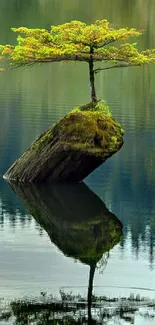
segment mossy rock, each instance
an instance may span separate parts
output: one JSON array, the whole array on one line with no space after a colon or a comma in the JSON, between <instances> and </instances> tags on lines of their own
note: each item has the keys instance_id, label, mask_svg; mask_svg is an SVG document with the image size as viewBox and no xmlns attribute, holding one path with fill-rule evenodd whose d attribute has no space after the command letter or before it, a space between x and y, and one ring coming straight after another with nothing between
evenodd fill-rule
<instances>
[{"instance_id":1,"label":"mossy rock","mask_svg":"<svg viewBox=\"0 0 155 325\"><path fill-rule=\"evenodd\" d=\"M120 149L123 143L123 130L120 124L114 120L111 116L99 108L97 109L90 104L77 109L75 109L69 113L56 124L52 126L35 141L27 150L11 167L4 176L5 179L26 182L30 182L41 183L47 181L51 182L64 181L69 181L78 182L82 180L107 159Z\"/></svg>"}]
</instances>

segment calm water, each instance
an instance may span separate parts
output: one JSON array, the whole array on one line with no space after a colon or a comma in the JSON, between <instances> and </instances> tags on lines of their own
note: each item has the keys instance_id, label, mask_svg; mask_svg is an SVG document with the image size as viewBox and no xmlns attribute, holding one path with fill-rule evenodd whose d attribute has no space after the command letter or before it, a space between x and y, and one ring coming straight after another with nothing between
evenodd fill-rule
<instances>
[{"instance_id":1,"label":"calm water","mask_svg":"<svg viewBox=\"0 0 155 325\"><path fill-rule=\"evenodd\" d=\"M123 124L125 129L124 146L120 151L86 179L85 183L88 187L36 189L15 189L17 196L2 178L2 175L40 133L53 123L57 121L76 105L88 103L89 99L88 76L87 65L83 63L56 63L27 69L18 69L0 74L0 248L0 296L6 300L12 300L25 297L38 297L42 291L58 297L60 290L86 296L88 288L89 270L94 257L97 264L94 280L94 294L111 297L128 297L133 294L155 299L155 171L154 167L155 157L155 66L111 71L98 75L96 81L99 98L104 98L110 106L114 117ZM15 35L10 31L10 27L22 26L47 28L52 24L56 24L75 19L91 22L97 19L107 18L117 26L126 26L144 29L145 33L139 40L139 48L155 47L155 2L151 0L114 0L86 0L82 2L78 0L0 0L0 43L15 43ZM105 224L109 240L103 248L100 244L100 228L94 225L99 222L102 210L118 225L123 224L123 236L120 242L120 229L115 234L112 245L110 225L106 219ZM154 324L155 314L151 309L142 309L134 315L133 325ZM115 317L106 324L128 324L127 320ZM104 253L102 263L98 261ZM83 239L88 237L88 243ZM106 252L110 249L109 257ZM51 222L47 219L51 216Z\"/></svg>"}]
</instances>

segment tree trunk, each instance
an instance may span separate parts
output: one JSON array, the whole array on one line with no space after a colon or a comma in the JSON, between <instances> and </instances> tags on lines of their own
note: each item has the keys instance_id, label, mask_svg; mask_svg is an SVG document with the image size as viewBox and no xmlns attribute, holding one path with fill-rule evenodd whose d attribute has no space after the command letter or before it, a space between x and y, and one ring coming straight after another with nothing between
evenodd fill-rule
<instances>
[{"instance_id":1,"label":"tree trunk","mask_svg":"<svg viewBox=\"0 0 155 325\"><path fill-rule=\"evenodd\" d=\"M90 265L89 281L88 290L88 298L87 296L88 302L88 323L91 323L92 318L91 311L92 297L93 287L93 283L96 266L96 262L95 264Z\"/></svg>"},{"instance_id":2,"label":"tree trunk","mask_svg":"<svg viewBox=\"0 0 155 325\"><path fill-rule=\"evenodd\" d=\"M91 95L91 99L92 103L96 104L97 100L96 92L95 88L95 84L94 69L94 62L92 54L93 54L93 48L91 48L90 51L91 54L89 64L89 75L90 83Z\"/></svg>"}]
</instances>

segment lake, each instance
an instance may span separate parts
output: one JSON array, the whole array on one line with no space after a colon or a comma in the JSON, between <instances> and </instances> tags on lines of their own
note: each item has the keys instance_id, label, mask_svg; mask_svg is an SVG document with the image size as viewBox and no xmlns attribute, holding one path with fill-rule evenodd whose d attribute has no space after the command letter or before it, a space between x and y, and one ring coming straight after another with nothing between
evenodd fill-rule
<instances>
[{"instance_id":1,"label":"lake","mask_svg":"<svg viewBox=\"0 0 155 325\"><path fill-rule=\"evenodd\" d=\"M11 188L3 179L3 175L12 164L41 133L75 107L90 102L87 65L83 63L52 63L29 68L14 69L0 74L0 254L0 324L31 324L32 320L25 318L18 319L17 314L18 305L13 307L14 315L2 316L4 310L8 313L9 304L20 299L28 301L42 301L45 305L51 294L53 299L71 299L77 302L82 299L84 304L90 282L90 273L94 266L95 270L93 276L93 292L96 297L104 297L104 308L92 306L93 316L97 324L105 324L112 325L121 324L149 325L155 323L155 170L154 166L155 160L155 69L153 65L137 68L109 70L97 75L96 82L98 97L106 100L114 117L122 124L125 131L124 144L120 151L109 159L78 186L54 186L34 188ZM98 19L106 18L119 27L132 27L145 30L145 34L138 39L138 49L155 47L155 2L151 0L114 0L86 0L82 2L78 0L0 0L0 44L15 43L16 36L9 27L26 26L30 28L47 28L52 24L58 24L77 19L90 23ZM72 324L87 324L81 320L83 316L83 307L77 313L77 305L74 314L74 321L81 317L79 322L72 322ZM39 315L33 324L49 324L49 318L39 320ZM127 308L126 313L121 313L121 308ZM100 242L104 235L105 242ZM105 307L107 314L102 311Z\"/></svg>"}]
</instances>

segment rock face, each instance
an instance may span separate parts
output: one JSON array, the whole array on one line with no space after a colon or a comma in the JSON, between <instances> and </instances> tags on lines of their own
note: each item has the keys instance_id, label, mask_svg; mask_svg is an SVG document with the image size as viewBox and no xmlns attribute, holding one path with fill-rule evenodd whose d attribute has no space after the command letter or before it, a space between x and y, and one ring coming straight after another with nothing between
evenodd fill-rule
<instances>
[{"instance_id":1,"label":"rock face","mask_svg":"<svg viewBox=\"0 0 155 325\"><path fill-rule=\"evenodd\" d=\"M27 182L42 183L46 181L50 182L67 181L78 182L82 180L107 159L120 149L123 143L123 131L119 123L118 123L109 116L101 111L75 109L67 115L56 124L52 126L33 143L27 150L10 168L4 175L5 179L21 182Z\"/></svg>"}]
</instances>

